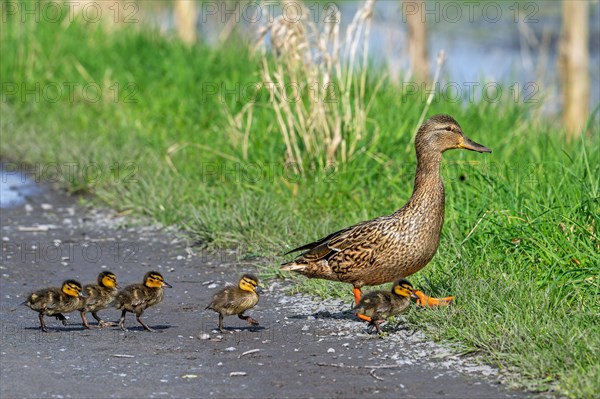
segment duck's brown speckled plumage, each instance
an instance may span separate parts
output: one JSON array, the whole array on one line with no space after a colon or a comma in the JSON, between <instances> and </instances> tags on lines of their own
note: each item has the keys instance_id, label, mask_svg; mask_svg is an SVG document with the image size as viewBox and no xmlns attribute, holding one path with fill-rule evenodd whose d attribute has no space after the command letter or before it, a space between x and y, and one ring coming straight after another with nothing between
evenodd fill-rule
<instances>
[{"instance_id":1,"label":"duck's brown speckled plumage","mask_svg":"<svg viewBox=\"0 0 600 399\"><path fill-rule=\"evenodd\" d=\"M160 273L152 271L147 273L144 277L143 283L130 285L118 292L115 301L115 307L123 312L120 319L119 326L122 330L126 330L124 326L126 312L134 313L138 322L142 325L145 330L150 331L154 331L144 323L141 319L144 310L161 302L164 297L163 287L172 287L166 283Z\"/></svg>"},{"instance_id":2,"label":"duck's brown speckled plumage","mask_svg":"<svg viewBox=\"0 0 600 399\"><path fill-rule=\"evenodd\" d=\"M211 302L206 308L213 310L219 314L219 330L223 333L223 316L236 315L241 319L245 320L252 325L258 325L258 322L250 317L244 315L244 312L256 306L259 300L259 294L256 292L259 282L258 278L251 274L244 274L240 279L238 286L231 285L224 288L214 295Z\"/></svg>"},{"instance_id":3,"label":"duck's brown speckled plumage","mask_svg":"<svg viewBox=\"0 0 600 399\"><path fill-rule=\"evenodd\" d=\"M336 232L316 241L297 248L289 252L305 251L294 260L283 265L281 269L295 271L312 278L320 278L350 283L358 290L365 285L377 285L408 276L418 271L428 264L436 252L444 219L445 194L440 172L442 153L448 149L461 148L484 152L491 151L465 137L458 123L449 115L436 115L427 120L420 128L415 140L417 159L417 166L413 194L405 205L392 214L363 222Z\"/></svg>"},{"instance_id":4,"label":"duck's brown speckled plumage","mask_svg":"<svg viewBox=\"0 0 600 399\"><path fill-rule=\"evenodd\" d=\"M412 284L407 280L403 279L399 279L393 285L391 291L373 291L366 294L362 297L360 301L353 310L358 314L361 314L371 318L370 327L374 327L381 333L379 325L389 317L398 315L404 312L409 306L411 302L409 298L414 297Z\"/></svg>"},{"instance_id":5,"label":"duck's brown speckled plumage","mask_svg":"<svg viewBox=\"0 0 600 399\"><path fill-rule=\"evenodd\" d=\"M117 282L116 277L112 272L104 271L99 274L97 280L97 284L88 284L83 287L83 291L87 296L82 309L80 309L82 321L85 328L90 328L85 316L85 312L91 312L93 317L98 321L100 327L111 325L113 323L108 323L101 319L97 314L98 311L105 309L111 305L115 300L117 293Z\"/></svg>"},{"instance_id":6,"label":"duck's brown speckled plumage","mask_svg":"<svg viewBox=\"0 0 600 399\"><path fill-rule=\"evenodd\" d=\"M43 316L54 316L61 321L63 325L68 325L67 321L63 314L73 312L79 310L83 305L84 299L81 295L82 287L80 283L74 280L68 280L63 283L61 287L41 289L30 294L24 304L33 310L39 313L40 329L47 333L47 329L44 321Z\"/></svg>"}]
</instances>

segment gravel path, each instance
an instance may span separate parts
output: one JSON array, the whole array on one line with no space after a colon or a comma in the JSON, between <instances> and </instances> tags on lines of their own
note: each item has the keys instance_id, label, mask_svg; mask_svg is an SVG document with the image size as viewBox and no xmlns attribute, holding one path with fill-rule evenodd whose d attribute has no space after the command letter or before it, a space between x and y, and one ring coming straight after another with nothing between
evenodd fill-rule
<instances>
[{"instance_id":1,"label":"gravel path","mask_svg":"<svg viewBox=\"0 0 600 399\"><path fill-rule=\"evenodd\" d=\"M252 264L236 261L236 253L207 254L191 248L171 230L141 224L105 211L78 205L76 199L46 188L22 205L1 211L2 255L0 289L1 356L0 393L1 398L28 397L74 398L104 397L125 398L139 397L290 398L317 397L352 398L363 396L378 398L519 398L533 396L523 392L507 391L494 369L472 363L455 355L449 349L427 341L420 332L397 329L383 340L364 334L364 324L356 321L348 311L351 304L338 301L317 301L303 295L285 296L282 282L270 283L256 308L247 313L261 322L260 327L250 328L234 316L224 320L231 333L216 333L217 315L204 309L214 292L228 281L234 282L242 272L253 271ZM72 325L64 327L53 318L46 318L50 333L40 333L36 314L20 304L29 292L47 286L58 286L65 278L76 278L85 284L93 281L101 270L111 270L118 276L121 286L140 281L146 271L159 270L174 288L166 291L165 302L145 312L145 320L157 333L143 332L129 313L126 323L131 331L123 332L114 328L82 330L78 314L69 314ZM99 312L107 320L117 320L119 315L115 308Z\"/></svg>"}]
</instances>

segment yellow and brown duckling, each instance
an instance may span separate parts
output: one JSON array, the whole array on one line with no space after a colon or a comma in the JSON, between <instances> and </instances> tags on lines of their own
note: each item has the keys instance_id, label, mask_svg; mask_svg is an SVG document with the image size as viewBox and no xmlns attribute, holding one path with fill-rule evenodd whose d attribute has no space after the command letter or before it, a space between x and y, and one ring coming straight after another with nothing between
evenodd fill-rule
<instances>
[{"instance_id":1,"label":"yellow and brown duckling","mask_svg":"<svg viewBox=\"0 0 600 399\"><path fill-rule=\"evenodd\" d=\"M259 323L254 319L248 316L244 315L245 311L252 308L258 303L259 299L258 287L259 281L257 277L251 274L244 274L241 278L237 286L231 285L224 288L215 294L211 302L206 308L213 310L219 314L219 328L220 332L224 332L223 323L224 316L237 315L240 319L245 320L251 325L258 325Z\"/></svg>"},{"instance_id":2,"label":"yellow and brown duckling","mask_svg":"<svg viewBox=\"0 0 600 399\"><path fill-rule=\"evenodd\" d=\"M296 259L281 266L283 270L296 271L310 278L319 278L345 282L352 284L356 303L360 302L362 286L378 285L411 275L426 266L436 253L444 219L445 197L444 188L440 173L442 153L451 149L465 149L480 152L492 152L488 148L471 140L465 136L458 122L448 115L436 115L426 120L419 129L415 139L417 165L413 192L407 203L391 215L383 216L342 229L316 241L296 248L289 252L303 251ZM453 297L439 299L430 298L423 294L424 305L447 305ZM365 320L370 320L365 315L358 315Z\"/></svg>"},{"instance_id":3,"label":"yellow and brown duckling","mask_svg":"<svg viewBox=\"0 0 600 399\"><path fill-rule=\"evenodd\" d=\"M126 312L130 312L136 314L136 319L143 327L146 331L154 331L143 322L141 318L144 310L159 303L163 300L164 296L163 287L171 288L171 285L165 282L163 277L159 272L152 271L145 274L142 284L130 285L118 292L115 301L115 305L117 309L122 310L119 326L123 331L128 331L125 327L125 320Z\"/></svg>"},{"instance_id":4,"label":"yellow and brown duckling","mask_svg":"<svg viewBox=\"0 0 600 399\"><path fill-rule=\"evenodd\" d=\"M43 317L44 315L56 317L64 325L68 324L66 319L63 314L73 312L79 310L83 305L85 299L82 292L82 285L78 282L74 280L65 280L61 287L43 289L30 294L24 304L33 310L39 313L40 328L44 332L48 331Z\"/></svg>"},{"instance_id":5,"label":"yellow and brown duckling","mask_svg":"<svg viewBox=\"0 0 600 399\"><path fill-rule=\"evenodd\" d=\"M97 280L97 284L88 284L83 287L83 291L87 296L83 306L80 310L80 312L84 328L89 329L90 327L85 315L86 312L91 312L92 316L98 321L98 327L112 326L116 324L111 322L107 322L101 319L97 314L97 312L106 308L112 304L116 298L118 285L116 275L109 271L104 271L99 274Z\"/></svg>"},{"instance_id":6,"label":"yellow and brown duckling","mask_svg":"<svg viewBox=\"0 0 600 399\"><path fill-rule=\"evenodd\" d=\"M373 291L365 294L354 308L355 313L363 315L370 318L369 327L369 333L374 328L381 334L380 324L384 322L387 318L401 314L409 307L411 301L410 297L417 298L412 285L407 279L399 279L393 285L391 291Z\"/></svg>"}]
</instances>

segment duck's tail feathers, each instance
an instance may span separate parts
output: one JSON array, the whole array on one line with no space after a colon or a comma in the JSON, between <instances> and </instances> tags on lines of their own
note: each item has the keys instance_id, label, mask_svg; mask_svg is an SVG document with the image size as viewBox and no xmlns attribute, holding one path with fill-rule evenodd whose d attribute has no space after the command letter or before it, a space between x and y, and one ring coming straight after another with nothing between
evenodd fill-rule
<instances>
[{"instance_id":1,"label":"duck's tail feathers","mask_svg":"<svg viewBox=\"0 0 600 399\"><path fill-rule=\"evenodd\" d=\"M295 262L284 263L280 268L280 270L289 271L293 271L300 272L304 271L307 267L307 265L305 264L299 264Z\"/></svg>"}]
</instances>

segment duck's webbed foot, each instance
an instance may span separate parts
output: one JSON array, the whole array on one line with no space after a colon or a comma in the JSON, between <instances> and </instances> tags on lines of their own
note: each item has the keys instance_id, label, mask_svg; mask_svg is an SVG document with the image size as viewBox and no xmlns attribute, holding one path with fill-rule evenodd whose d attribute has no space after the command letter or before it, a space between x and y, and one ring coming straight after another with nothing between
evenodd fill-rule
<instances>
[{"instance_id":1,"label":"duck's webbed foot","mask_svg":"<svg viewBox=\"0 0 600 399\"><path fill-rule=\"evenodd\" d=\"M92 312L93 317L98 321L98 328L102 328L107 327L116 326L117 324L113 322L109 322L102 319L98 316L96 312Z\"/></svg>"},{"instance_id":2,"label":"duck's webbed foot","mask_svg":"<svg viewBox=\"0 0 600 399\"><path fill-rule=\"evenodd\" d=\"M374 329L380 336L383 334L383 333L380 326L386 320L371 320L367 328L367 332L368 334L372 334Z\"/></svg>"},{"instance_id":3,"label":"duck's webbed foot","mask_svg":"<svg viewBox=\"0 0 600 399\"><path fill-rule=\"evenodd\" d=\"M243 320L245 320L251 325L259 325L259 322L251 317L250 316L242 315L244 314L239 314L238 317Z\"/></svg>"},{"instance_id":4,"label":"duck's webbed foot","mask_svg":"<svg viewBox=\"0 0 600 399\"><path fill-rule=\"evenodd\" d=\"M60 313L53 315L55 316L57 320L61 321L61 323L65 326L69 324L65 316Z\"/></svg>"},{"instance_id":5,"label":"duck's webbed foot","mask_svg":"<svg viewBox=\"0 0 600 399\"><path fill-rule=\"evenodd\" d=\"M141 324L144 329L145 330L149 332L155 332L155 330L148 326L141 318L142 314L140 313L141 314L136 314L136 320L137 320L139 324Z\"/></svg>"},{"instance_id":6,"label":"duck's webbed foot","mask_svg":"<svg viewBox=\"0 0 600 399\"><path fill-rule=\"evenodd\" d=\"M432 307L449 306L453 301L455 297L451 296L442 298L436 298L430 297L425 294L421 291L417 290L412 291L416 296L418 298L416 302L417 306L424 307Z\"/></svg>"}]
</instances>

